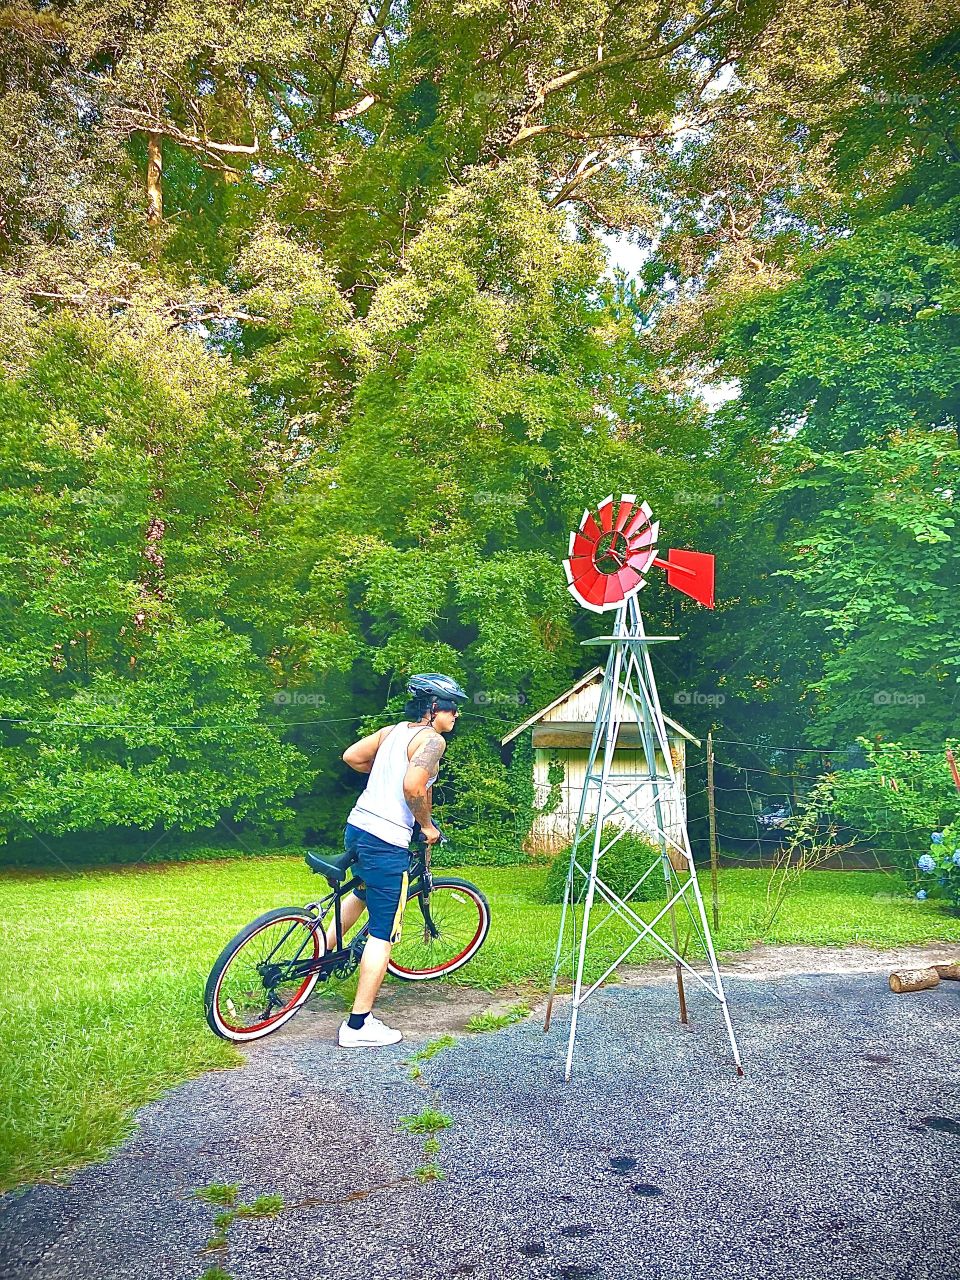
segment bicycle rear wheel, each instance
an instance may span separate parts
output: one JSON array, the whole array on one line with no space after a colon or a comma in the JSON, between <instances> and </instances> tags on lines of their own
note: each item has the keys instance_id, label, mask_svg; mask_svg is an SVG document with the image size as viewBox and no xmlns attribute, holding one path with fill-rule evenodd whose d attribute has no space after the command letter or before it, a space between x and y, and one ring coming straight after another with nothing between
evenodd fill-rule
<instances>
[{"instance_id":1,"label":"bicycle rear wheel","mask_svg":"<svg viewBox=\"0 0 960 1280\"><path fill-rule=\"evenodd\" d=\"M238 934L220 954L207 980L204 998L206 1019L212 1031L222 1038L238 1042L255 1040L276 1030L290 1019L309 997L318 979L318 973L311 966L322 957L325 946L322 929L315 916L302 908L277 908L259 917Z\"/></svg>"},{"instance_id":2,"label":"bicycle rear wheel","mask_svg":"<svg viewBox=\"0 0 960 1280\"><path fill-rule=\"evenodd\" d=\"M400 940L392 946L388 971L396 977L411 981L438 979L453 973L472 959L484 942L490 927L490 910L486 899L477 887L469 882L455 878L435 878L429 898L421 891L409 897L404 911Z\"/></svg>"}]
</instances>

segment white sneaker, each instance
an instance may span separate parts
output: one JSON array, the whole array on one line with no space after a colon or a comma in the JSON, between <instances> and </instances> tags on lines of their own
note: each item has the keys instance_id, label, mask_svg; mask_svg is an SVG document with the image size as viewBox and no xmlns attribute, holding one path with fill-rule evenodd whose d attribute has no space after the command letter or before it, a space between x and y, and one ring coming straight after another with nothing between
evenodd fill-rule
<instances>
[{"instance_id":1,"label":"white sneaker","mask_svg":"<svg viewBox=\"0 0 960 1280\"><path fill-rule=\"evenodd\" d=\"M371 1014L366 1019L362 1027L356 1030L350 1028L348 1021L344 1020L340 1026L338 1036L339 1047L372 1047L397 1043L403 1039L401 1031L388 1027Z\"/></svg>"}]
</instances>

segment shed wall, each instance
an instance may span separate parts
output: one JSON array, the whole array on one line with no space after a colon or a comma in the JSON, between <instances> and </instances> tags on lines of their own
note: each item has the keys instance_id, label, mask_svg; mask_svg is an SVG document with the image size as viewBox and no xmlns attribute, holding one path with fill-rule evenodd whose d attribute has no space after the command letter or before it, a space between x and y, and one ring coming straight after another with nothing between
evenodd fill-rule
<instances>
[{"instance_id":1,"label":"shed wall","mask_svg":"<svg viewBox=\"0 0 960 1280\"><path fill-rule=\"evenodd\" d=\"M551 812L541 814L535 819L525 845L529 852L552 852L570 843L574 837L585 778L588 754L587 748L534 747L533 775L536 807L541 810L552 797L547 773L552 760L564 765L564 779ZM682 737L670 735L671 755L677 778L677 787L669 797L661 791L661 802L665 828L672 839L682 843L682 828L686 820L686 800L684 792L685 746ZM647 772L643 751L620 747L615 751L610 774L613 785L613 794L624 800ZM649 781L639 782L639 789L630 803L633 809L647 807L639 821L652 835L655 828L653 816L653 788ZM596 816L597 789L593 787L587 797L593 807L587 811L592 817ZM668 772L660 751L657 751L657 771L663 776ZM616 824L616 807L608 804L607 821ZM564 721L570 717L569 707L564 706Z\"/></svg>"}]
</instances>

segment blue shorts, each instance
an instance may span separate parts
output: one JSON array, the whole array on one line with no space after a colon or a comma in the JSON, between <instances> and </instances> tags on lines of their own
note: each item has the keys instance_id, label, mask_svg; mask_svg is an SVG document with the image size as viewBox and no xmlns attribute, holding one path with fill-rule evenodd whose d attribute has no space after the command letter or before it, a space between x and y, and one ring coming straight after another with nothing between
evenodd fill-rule
<instances>
[{"instance_id":1,"label":"blue shorts","mask_svg":"<svg viewBox=\"0 0 960 1280\"><path fill-rule=\"evenodd\" d=\"M402 917L406 901L411 857L409 849L388 843L376 836L348 823L345 829L344 845L347 851L355 855L357 864L356 875L364 883L353 890L356 896L366 903L369 919L369 936L391 943L399 940Z\"/></svg>"}]
</instances>

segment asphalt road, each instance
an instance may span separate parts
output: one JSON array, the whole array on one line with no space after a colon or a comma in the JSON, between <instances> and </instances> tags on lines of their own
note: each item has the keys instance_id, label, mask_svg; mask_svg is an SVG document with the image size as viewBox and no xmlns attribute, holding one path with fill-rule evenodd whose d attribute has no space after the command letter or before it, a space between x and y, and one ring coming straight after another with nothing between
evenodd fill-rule
<instances>
[{"instance_id":1,"label":"asphalt road","mask_svg":"<svg viewBox=\"0 0 960 1280\"><path fill-rule=\"evenodd\" d=\"M735 1077L718 1009L706 993L690 992L693 1031L679 1030L671 982L601 991L583 1008L572 1082L561 1079L569 1008L561 1004L549 1036L533 1018L497 1033L467 1037L425 1065L421 1082L411 1081L402 1060L425 1039L365 1054L340 1051L329 1041L328 1015L300 1014L296 1029L255 1045L244 1068L203 1076L141 1110L139 1131L107 1164L79 1172L69 1188L38 1187L0 1202L0 1276L40 1280L195 1280L216 1264L237 1280L539 1278L559 1280L956 1280L960 1269L960 983L897 997L875 974L728 980L727 987L748 1075ZM191 1194L211 1182L240 1182L243 1199L279 1192L287 1206L277 1218L234 1222L228 1253L204 1254L214 1211ZM443 1181L421 1186L411 1174L422 1161L421 1138L398 1132L398 1118L431 1105L452 1116L455 1124L440 1135Z\"/></svg>"}]
</instances>

